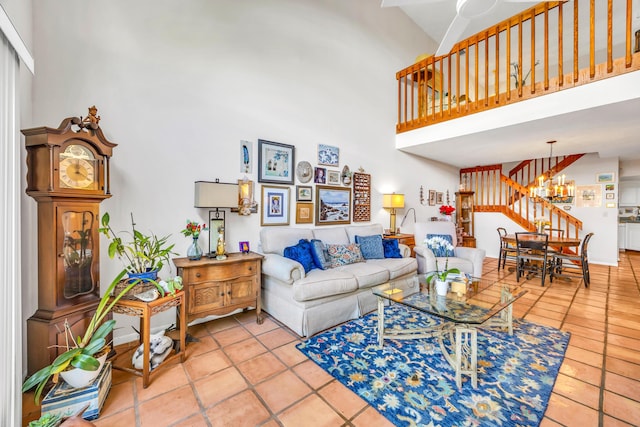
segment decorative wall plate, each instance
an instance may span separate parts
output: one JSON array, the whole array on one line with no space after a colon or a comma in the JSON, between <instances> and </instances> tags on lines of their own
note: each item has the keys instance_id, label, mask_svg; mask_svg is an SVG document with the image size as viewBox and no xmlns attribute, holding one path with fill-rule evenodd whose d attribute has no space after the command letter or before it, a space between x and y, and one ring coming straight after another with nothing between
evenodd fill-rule
<instances>
[{"instance_id":1,"label":"decorative wall plate","mask_svg":"<svg viewBox=\"0 0 640 427\"><path fill-rule=\"evenodd\" d=\"M296 171L296 175L299 181L303 183L309 182L313 176L313 169L311 165L308 161L301 161L297 163Z\"/></svg>"}]
</instances>

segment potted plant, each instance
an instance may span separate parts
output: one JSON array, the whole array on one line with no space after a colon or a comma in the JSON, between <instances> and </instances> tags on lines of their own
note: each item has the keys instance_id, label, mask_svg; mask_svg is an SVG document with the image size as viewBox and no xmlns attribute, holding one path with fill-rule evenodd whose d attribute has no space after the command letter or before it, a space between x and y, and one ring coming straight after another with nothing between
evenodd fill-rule
<instances>
[{"instance_id":1,"label":"potted plant","mask_svg":"<svg viewBox=\"0 0 640 427\"><path fill-rule=\"evenodd\" d=\"M65 331L67 339L66 350L61 354L49 365L36 372L23 383L22 392L25 392L35 387L35 401L38 402L42 392L49 379L53 376L56 383L59 374L66 370L74 369L81 369L87 371L95 372L94 378L100 373L101 364L96 357L104 353L104 360L110 348L106 340L107 335L113 331L115 324L115 320L108 320L103 323L104 319L110 312L115 304L132 288L141 280L133 280L121 291L112 297L113 292L116 286L124 277L127 270L123 270L111 283L100 300L95 312L91 319L87 328L82 337L74 337L69 325L65 321Z\"/></svg>"},{"instance_id":2,"label":"potted plant","mask_svg":"<svg viewBox=\"0 0 640 427\"><path fill-rule=\"evenodd\" d=\"M436 271L427 274L426 278L429 283L435 278L436 293L439 295L446 295L448 287L447 280L447 276L450 274L459 274L460 270L457 268L448 269L448 256L454 253L454 248L451 242L440 236L434 236L424 241L425 245L433 251L436 256ZM445 255L446 257L445 267L443 271L439 271L438 267L437 258L440 255Z\"/></svg>"},{"instance_id":3,"label":"potted plant","mask_svg":"<svg viewBox=\"0 0 640 427\"><path fill-rule=\"evenodd\" d=\"M116 256L124 263L126 272L133 278L150 279L157 280L157 272L161 269L165 262L169 262L169 256L178 254L172 251L175 245L167 243L170 235L159 238L153 233L146 235L136 229L132 213L131 216L131 223L132 227L131 240L126 243L113 230L110 225L110 216L106 212L101 219L101 226L98 231L103 234L111 241L108 248L108 252L110 259Z\"/></svg>"}]
</instances>

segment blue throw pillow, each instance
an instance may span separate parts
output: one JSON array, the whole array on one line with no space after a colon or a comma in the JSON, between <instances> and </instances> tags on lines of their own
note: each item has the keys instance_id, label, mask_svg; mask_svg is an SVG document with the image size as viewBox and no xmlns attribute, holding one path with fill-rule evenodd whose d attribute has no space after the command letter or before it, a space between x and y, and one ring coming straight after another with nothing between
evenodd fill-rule
<instances>
[{"instance_id":1,"label":"blue throw pillow","mask_svg":"<svg viewBox=\"0 0 640 427\"><path fill-rule=\"evenodd\" d=\"M382 235L377 235L363 236L355 235L355 242L360 245L361 252L364 259L380 259L384 258L384 250L382 242Z\"/></svg>"},{"instance_id":2,"label":"blue throw pillow","mask_svg":"<svg viewBox=\"0 0 640 427\"><path fill-rule=\"evenodd\" d=\"M433 252L436 257L451 257L455 255L453 244L452 236L447 234L427 234L425 242L426 246Z\"/></svg>"},{"instance_id":3,"label":"blue throw pillow","mask_svg":"<svg viewBox=\"0 0 640 427\"><path fill-rule=\"evenodd\" d=\"M283 253L285 257L296 261L300 263L303 267L306 273L307 273L314 268L316 268L311 252L311 246L310 242L302 238L297 245L288 247L285 248Z\"/></svg>"},{"instance_id":4,"label":"blue throw pillow","mask_svg":"<svg viewBox=\"0 0 640 427\"><path fill-rule=\"evenodd\" d=\"M319 269L324 270L331 268L331 265L327 249L321 240L317 239L313 239L310 241L311 249L311 253L314 263Z\"/></svg>"},{"instance_id":5,"label":"blue throw pillow","mask_svg":"<svg viewBox=\"0 0 640 427\"><path fill-rule=\"evenodd\" d=\"M399 248L399 244L397 239L383 239L382 241L384 252L384 258L403 258Z\"/></svg>"}]
</instances>

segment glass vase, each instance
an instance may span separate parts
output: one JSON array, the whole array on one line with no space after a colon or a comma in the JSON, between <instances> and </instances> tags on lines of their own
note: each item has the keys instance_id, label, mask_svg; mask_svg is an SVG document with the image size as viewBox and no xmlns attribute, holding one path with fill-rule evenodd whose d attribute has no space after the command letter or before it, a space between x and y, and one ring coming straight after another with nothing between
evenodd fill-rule
<instances>
[{"instance_id":1,"label":"glass vase","mask_svg":"<svg viewBox=\"0 0 640 427\"><path fill-rule=\"evenodd\" d=\"M187 250L187 256L189 260L200 260L202 256L203 252L201 247L199 245L198 241L198 237L193 237L193 239L192 243Z\"/></svg>"}]
</instances>

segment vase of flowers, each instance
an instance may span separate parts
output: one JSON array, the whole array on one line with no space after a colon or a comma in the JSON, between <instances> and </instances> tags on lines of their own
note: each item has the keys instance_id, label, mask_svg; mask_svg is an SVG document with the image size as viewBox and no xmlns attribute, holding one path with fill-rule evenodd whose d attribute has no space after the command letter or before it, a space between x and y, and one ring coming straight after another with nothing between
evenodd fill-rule
<instances>
[{"instance_id":1,"label":"vase of flowers","mask_svg":"<svg viewBox=\"0 0 640 427\"><path fill-rule=\"evenodd\" d=\"M203 252L198 242L198 239L201 231L207 230L206 224L200 224L191 220L187 219L187 223L185 227L181 232L185 237L192 237L192 243L187 250L187 257L191 260L197 260L201 259Z\"/></svg>"},{"instance_id":2,"label":"vase of flowers","mask_svg":"<svg viewBox=\"0 0 640 427\"><path fill-rule=\"evenodd\" d=\"M440 255L449 254L453 253L454 249L453 245L447 240L438 236L434 236L424 241L425 245L433 251L436 258L436 271L428 273L426 277L428 283L434 283L436 294L442 296L446 295L448 291L448 287L447 276L450 274L459 274L460 270L457 268L448 269L448 255L446 256L445 267L443 271L439 271L437 257Z\"/></svg>"},{"instance_id":3,"label":"vase of flowers","mask_svg":"<svg viewBox=\"0 0 640 427\"><path fill-rule=\"evenodd\" d=\"M440 214L443 215L445 220L447 221L451 221L451 217L454 211L455 211L455 207L448 205L442 205L439 210Z\"/></svg>"}]
</instances>

